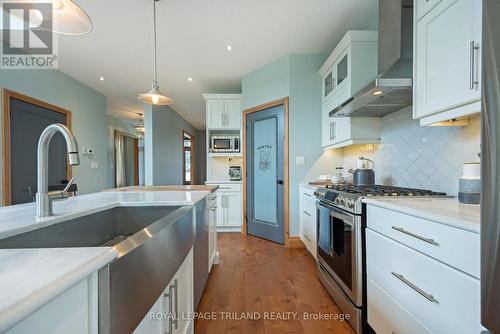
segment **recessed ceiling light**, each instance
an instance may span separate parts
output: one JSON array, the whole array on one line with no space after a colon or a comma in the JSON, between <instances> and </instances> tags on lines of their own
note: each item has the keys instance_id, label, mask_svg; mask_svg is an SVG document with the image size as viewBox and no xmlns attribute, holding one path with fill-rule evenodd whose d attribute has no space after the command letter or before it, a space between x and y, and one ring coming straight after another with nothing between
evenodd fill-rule
<instances>
[{"instance_id":1,"label":"recessed ceiling light","mask_svg":"<svg viewBox=\"0 0 500 334\"><path fill-rule=\"evenodd\" d=\"M193 80L193 78L192 77L188 77L187 81L188 80L190 82L194 81Z\"/></svg>"},{"instance_id":2,"label":"recessed ceiling light","mask_svg":"<svg viewBox=\"0 0 500 334\"><path fill-rule=\"evenodd\" d=\"M100 82L101 81L104 81L105 79L105 78L101 76L102 77L99 77Z\"/></svg>"},{"instance_id":3,"label":"recessed ceiling light","mask_svg":"<svg viewBox=\"0 0 500 334\"><path fill-rule=\"evenodd\" d=\"M231 51L232 50L232 46L231 45L227 45L226 48L227 51Z\"/></svg>"}]
</instances>

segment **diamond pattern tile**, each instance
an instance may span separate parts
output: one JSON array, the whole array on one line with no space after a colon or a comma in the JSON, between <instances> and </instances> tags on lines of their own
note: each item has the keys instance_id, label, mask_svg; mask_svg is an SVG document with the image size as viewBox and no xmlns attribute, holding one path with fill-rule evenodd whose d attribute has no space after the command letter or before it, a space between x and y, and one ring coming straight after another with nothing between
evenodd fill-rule
<instances>
[{"instance_id":1,"label":"diamond pattern tile","mask_svg":"<svg viewBox=\"0 0 500 334\"><path fill-rule=\"evenodd\" d=\"M375 161L376 182L380 184L408 187L413 187L445 192L450 195L457 195L459 178L462 171L462 163L470 161L478 161L477 154L480 150L480 120L479 116L472 118L467 127L421 127L418 120L412 120L411 107L386 116L382 120L382 137L380 145L354 145L344 149L344 169L356 168L358 157L362 155Z\"/></svg>"}]
</instances>

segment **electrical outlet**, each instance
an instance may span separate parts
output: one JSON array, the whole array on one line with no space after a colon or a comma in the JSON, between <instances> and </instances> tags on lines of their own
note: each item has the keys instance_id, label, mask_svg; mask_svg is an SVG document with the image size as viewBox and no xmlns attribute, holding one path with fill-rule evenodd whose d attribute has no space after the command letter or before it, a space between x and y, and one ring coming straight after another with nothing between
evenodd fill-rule
<instances>
[{"instance_id":1,"label":"electrical outlet","mask_svg":"<svg viewBox=\"0 0 500 334\"><path fill-rule=\"evenodd\" d=\"M99 167L99 163L97 162L91 162L91 168L94 169L98 169Z\"/></svg>"}]
</instances>

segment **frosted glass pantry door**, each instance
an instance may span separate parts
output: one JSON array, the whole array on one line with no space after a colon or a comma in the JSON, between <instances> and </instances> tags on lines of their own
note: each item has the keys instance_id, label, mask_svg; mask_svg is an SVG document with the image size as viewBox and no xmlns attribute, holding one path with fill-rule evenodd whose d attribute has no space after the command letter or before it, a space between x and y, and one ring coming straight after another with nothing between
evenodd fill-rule
<instances>
[{"instance_id":1,"label":"frosted glass pantry door","mask_svg":"<svg viewBox=\"0 0 500 334\"><path fill-rule=\"evenodd\" d=\"M246 141L247 147L247 233L280 243L284 242L284 157L284 109L282 105L255 112L247 115L247 136Z\"/></svg>"}]
</instances>

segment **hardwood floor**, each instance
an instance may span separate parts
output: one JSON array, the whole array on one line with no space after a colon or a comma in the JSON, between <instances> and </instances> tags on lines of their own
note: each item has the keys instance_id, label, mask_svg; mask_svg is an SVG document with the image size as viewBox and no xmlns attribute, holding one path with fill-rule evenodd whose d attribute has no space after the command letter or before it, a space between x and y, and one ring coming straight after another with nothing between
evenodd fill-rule
<instances>
[{"instance_id":1,"label":"hardwood floor","mask_svg":"<svg viewBox=\"0 0 500 334\"><path fill-rule=\"evenodd\" d=\"M195 320L195 334L216 333L246 333L250 334L265 333L322 333L349 334L354 333L346 320L304 320L304 312L311 314L325 314L334 318L341 314L316 276L316 268L313 259L305 249L292 249L261 239L236 233L219 233L218 238L218 246L220 254L220 263L213 267L197 312L202 316L215 318L211 319ZM279 320L279 316L287 317L291 320ZM245 316L255 318L245 320Z\"/></svg>"}]
</instances>

